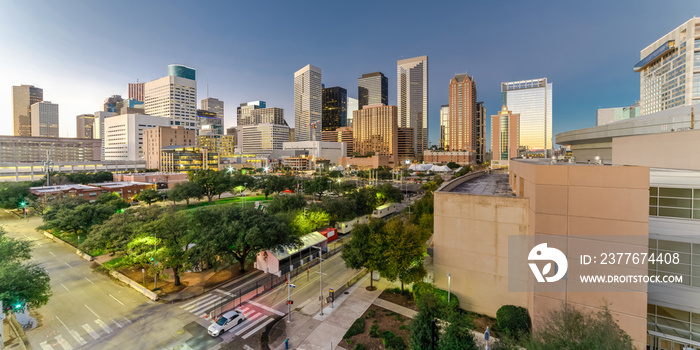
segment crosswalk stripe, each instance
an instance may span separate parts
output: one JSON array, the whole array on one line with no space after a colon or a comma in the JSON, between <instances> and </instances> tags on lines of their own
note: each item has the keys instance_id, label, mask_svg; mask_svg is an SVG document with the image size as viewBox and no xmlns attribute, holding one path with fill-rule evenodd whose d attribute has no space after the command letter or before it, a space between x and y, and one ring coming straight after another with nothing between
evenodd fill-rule
<instances>
[{"instance_id":1,"label":"crosswalk stripe","mask_svg":"<svg viewBox=\"0 0 700 350\"><path fill-rule=\"evenodd\" d=\"M206 303L201 305L197 308L195 309L189 311L194 314L198 314L204 311L214 305L215 305L219 302L224 299L223 297L219 297L217 298L212 300Z\"/></svg>"},{"instance_id":2,"label":"crosswalk stripe","mask_svg":"<svg viewBox=\"0 0 700 350\"><path fill-rule=\"evenodd\" d=\"M257 327L246 334L242 337L242 339L246 339L257 332L265 326L274 320L275 319L269 318L268 320L261 324Z\"/></svg>"},{"instance_id":3,"label":"crosswalk stripe","mask_svg":"<svg viewBox=\"0 0 700 350\"><path fill-rule=\"evenodd\" d=\"M40 345L41 346L43 350L53 350L53 347L50 345L49 345L47 341L43 341L45 342L41 342Z\"/></svg>"},{"instance_id":4,"label":"crosswalk stripe","mask_svg":"<svg viewBox=\"0 0 700 350\"><path fill-rule=\"evenodd\" d=\"M193 305L194 304L205 299L212 297L212 295L210 294L202 296L202 297L188 303L181 306L179 307L182 308L184 308L183 309Z\"/></svg>"},{"instance_id":5,"label":"crosswalk stripe","mask_svg":"<svg viewBox=\"0 0 700 350\"><path fill-rule=\"evenodd\" d=\"M224 291L220 289L216 289L217 292L233 297L235 297L235 295L231 293Z\"/></svg>"},{"instance_id":6,"label":"crosswalk stripe","mask_svg":"<svg viewBox=\"0 0 700 350\"><path fill-rule=\"evenodd\" d=\"M120 328L124 327L120 324L120 323L115 320L111 320Z\"/></svg>"},{"instance_id":7,"label":"crosswalk stripe","mask_svg":"<svg viewBox=\"0 0 700 350\"><path fill-rule=\"evenodd\" d=\"M63 335L59 335L55 337L55 338L58 344L65 350L71 350L74 348L61 336Z\"/></svg>"},{"instance_id":8,"label":"crosswalk stripe","mask_svg":"<svg viewBox=\"0 0 700 350\"><path fill-rule=\"evenodd\" d=\"M98 320L93 321L97 324L102 327L103 330L108 334L112 333L112 328L110 327L101 320L98 319Z\"/></svg>"},{"instance_id":9,"label":"crosswalk stripe","mask_svg":"<svg viewBox=\"0 0 700 350\"><path fill-rule=\"evenodd\" d=\"M189 310L194 309L211 300L217 297L218 296L214 294L210 294L203 298L202 298L192 303L190 305L180 307L185 310Z\"/></svg>"},{"instance_id":10,"label":"crosswalk stripe","mask_svg":"<svg viewBox=\"0 0 700 350\"><path fill-rule=\"evenodd\" d=\"M84 339L78 332L74 330L70 330L69 332L78 343L78 344L83 345L87 344L87 343Z\"/></svg>"},{"instance_id":11,"label":"crosswalk stripe","mask_svg":"<svg viewBox=\"0 0 700 350\"><path fill-rule=\"evenodd\" d=\"M256 306L266 310L274 313L280 316L284 316L285 314L277 310L261 304L251 300L249 303Z\"/></svg>"},{"instance_id":12,"label":"crosswalk stripe","mask_svg":"<svg viewBox=\"0 0 700 350\"><path fill-rule=\"evenodd\" d=\"M82 324L82 328L86 330L91 337L96 340L101 336L88 324L84 324L83 326Z\"/></svg>"},{"instance_id":13,"label":"crosswalk stripe","mask_svg":"<svg viewBox=\"0 0 700 350\"><path fill-rule=\"evenodd\" d=\"M262 314L257 314L256 316L249 318L250 323L245 327L236 333L236 336L240 335L256 325L258 323L262 321L268 317Z\"/></svg>"}]
</instances>

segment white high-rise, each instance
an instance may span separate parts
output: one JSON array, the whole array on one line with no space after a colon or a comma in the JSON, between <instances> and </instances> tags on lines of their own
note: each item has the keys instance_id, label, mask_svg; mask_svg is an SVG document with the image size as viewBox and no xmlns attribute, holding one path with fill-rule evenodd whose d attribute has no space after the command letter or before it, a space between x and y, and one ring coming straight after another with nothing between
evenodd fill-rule
<instances>
[{"instance_id":1,"label":"white high-rise","mask_svg":"<svg viewBox=\"0 0 700 350\"><path fill-rule=\"evenodd\" d=\"M43 102L38 102L31 105L31 136L52 137L59 137L59 108L58 104L51 103L50 101L41 101Z\"/></svg>"},{"instance_id":2,"label":"white high-rise","mask_svg":"<svg viewBox=\"0 0 700 350\"><path fill-rule=\"evenodd\" d=\"M321 69L310 64L294 73L294 95L295 117L295 141L321 141L322 99Z\"/></svg>"},{"instance_id":3,"label":"white high-rise","mask_svg":"<svg viewBox=\"0 0 700 350\"><path fill-rule=\"evenodd\" d=\"M359 109L359 100L355 98L348 97L347 100L347 126L352 128L353 124L353 112Z\"/></svg>"},{"instance_id":4,"label":"white high-rise","mask_svg":"<svg viewBox=\"0 0 700 350\"><path fill-rule=\"evenodd\" d=\"M519 128L520 132L520 153L529 152L542 153L544 157L548 157L552 148L552 83L548 83L547 78L502 83L501 89L502 95L502 104L506 106L514 114L520 114L520 124Z\"/></svg>"},{"instance_id":5,"label":"white high-rise","mask_svg":"<svg viewBox=\"0 0 700 350\"><path fill-rule=\"evenodd\" d=\"M144 83L144 100L145 113L149 115L168 117L171 121L171 125L176 126L182 126L186 129L197 129L196 101L197 95L197 90L195 76L195 70L191 68L179 65L172 65L168 66L168 76Z\"/></svg>"},{"instance_id":6,"label":"white high-rise","mask_svg":"<svg viewBox=\"0 0 700 350\"><path fill-rule=\"evenodd\" d=\"M144 159L143 141L143 130L160 126L170 126L171 118L157 116L136 114L126 114L122 115L112 116L104 119L104 136L103 143L104 155L103 160L117 160L136 161Z\"/></svg>"},{"instance_id":7,"label":"white high-rise","mask_svg":"<svg viewBox=\"0 0 700 350\"><path fill-rule=\"evenodd\" d=\"M428 56L421 56L397 61L397 91L398 127L409 127L414 129L415 147L416 156L421 157L424 150L428 148Z\"/></svg>"}]
</instances>

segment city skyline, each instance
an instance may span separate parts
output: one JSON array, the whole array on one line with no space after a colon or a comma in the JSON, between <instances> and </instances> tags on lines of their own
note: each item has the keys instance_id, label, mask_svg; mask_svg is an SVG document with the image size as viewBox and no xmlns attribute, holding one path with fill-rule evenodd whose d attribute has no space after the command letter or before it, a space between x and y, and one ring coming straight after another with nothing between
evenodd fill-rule
<instances>
[{"instance_id":1,"label":"city skyline","mask_svg":"<svg viewBox=\"0 0 700 350\"><path fill-rule=\"evenodd\" d=\"M324 85L346 87L349 97L356 98L357 77L367 72L378 71L388 72L390 105L396 105L396 77L393 73L397 60L427 54L432 62L429 77L429 144L439 143L439 107L447 102L447 82L455 73L466 72L475 78L488 116L500 111L500 82L546 77L558 86L553 108L554 134L573 129L595 125L595 110L600 107L629 106L639 99L639 76L631 69L639 59L640 50L694 16L688 9L694 2L682 1L668 4L650 2L637 6L599 2L584 4L541 3L528 6L514 2L505 7L488 4L475 5L452 3L450 11L428 7L419 11L403 9L397 13L391 4L382 4L368 17L333 26L343 27L358 38L350 37L349 42L364 41L367 49L376 53L371 60L364 59L360 54L330 54L322 48L333 44L324 39L304 48L291 46L289 38L316 33L310 26L302 26L283 33L264 26L255 27L257 31L240 33L226 29L224 16L213 15L209 26L180 33L187 38L199 38L211 33L211 40L231 39L216 52L204 54L161 43L151 44L128 42L111 55L73 55L74 52L101 52L110 50L103 38L118 28L124 37L138 37L141 29L148 30L158 27L160 19L146 26L129 26L107 18L103 27L85 31L78 18L105 13L105 4L89 4L67 12L72 6L53 4L35 8L19 4L8 4L0 25L3 51L16 53L4 59L9 72L0 79L0 114L4 120L11 120L11 87L29 83L44 90L44 99L61 105L60 136L75 136L75 115L97 112L105 98L117 94L127 96L128 83L149 81L161 77L165 66L175 63L190 66L198 70L198 101L207 97L215 97L231 105L253 100L265 100L285 110L288 124L293 126L293 71L310 63L324 69ZM451 27L449 19L474 6L487 13L498 13L508 24L499 29L485 18L469 24L465 30L481 33L479 38L440 34ZM156 5L139 4L144 16L156 18L160 10L179 17L192 12L195 18L203 18L192 5L185 4L164 10ZM290 5L275 8L257 4L258 9L271 15L267 20L283 25L294 20L297 10ZM435 25L411 30L392 28L404 14L417 17L418 13ZM271 50L248 50L231 61L227 55L235 46L244 44L259 48L269 46L285 55L271 55ZM504 46L521 53L517 58L505 56L495 58L487 52ZM367 40L366 35L380 29L396 39L389 43L379 39ZM43 25L20 32L10 29L19 24L34 21ZM235 111L227 110L224 127L235 125ZM541 16L547 25L531 25L527 17ZM30 46L26 38L40 36L44 45ZM11 123L3 123L0 134L11 135ZM61 13L68 21L57 22L50 13ZM470 47L479 44L485 54L474 54ZM560 15L572 11L578 14L575 19ZM359 31L350 30L353 24L364 27ZM455 39L464 45L446 45ZM224 12L230 5L216 5ZM406 36L390 35L406 31ZM81 33L69 38L65 33ZM166 35L158 30L151 35ZM47 55L56 59L43 60ZM45 30L60 26L60 30Z\"/></svg>"}]
</instances>

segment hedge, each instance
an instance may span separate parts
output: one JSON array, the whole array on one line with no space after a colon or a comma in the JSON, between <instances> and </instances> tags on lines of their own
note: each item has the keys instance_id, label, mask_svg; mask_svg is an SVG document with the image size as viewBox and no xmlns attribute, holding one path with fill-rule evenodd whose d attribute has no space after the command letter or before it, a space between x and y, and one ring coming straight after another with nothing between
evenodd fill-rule
<instances>
[{"instance_id":1,"label":"hedge","mask_svg":"<svg viewBox=\"0 0 700 350\"><path fill-rule=\"evenodd\" d=\"M424 282L413 283L412 291L416 302L426 293L432 293L436 298L441 305L446 308L453 307L459 308L459 301L456 295L450 292L450 300L448 305L447 291L441 289L435 288L432 284Z\"/></svg>"},{"instance_id":2,"label":"hedge","mask_svg":"<svg viewBox=\"0 0 700 350\"><path fill-rule=\"evenodd\" d=\"M511 305L503 305L497 312L497 323L499 330L512 337L518 338L523 335L529 333L530 329L530 319L527 310L523 307Z\"/></svg>"},{"instance_id":3,"label":"hedge","mask_svg":"<svg viewBox=\"0 0 700 350\"><path fill-rule=\"evenodd\" d=\"M364 332L365 328L365 322L364 318L361 317L356 319L345 334L343 338L347 340L349 340L352 336L360 334Z\"/></svg>"}]
</instances>

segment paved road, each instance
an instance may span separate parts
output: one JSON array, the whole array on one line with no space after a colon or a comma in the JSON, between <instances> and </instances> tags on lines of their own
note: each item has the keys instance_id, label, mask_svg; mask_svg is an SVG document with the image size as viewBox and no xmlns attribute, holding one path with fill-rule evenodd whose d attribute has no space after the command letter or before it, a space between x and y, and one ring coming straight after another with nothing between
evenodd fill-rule
<instances>
[{"instance_id":1,"label":"paved road","mask_svg":"<svg viewBox=\"0 0 700 350\"><path fill-rule=\"evenodd\" d=\"M34 243L32 260L45 268L50 275L53 294L48 304L37 310L41 316L41 326L27 331L29 339L35 349L49 350L54 349L68 350L73 349L160 349L166 344L179 340L185 340L199 335L187 331L186 325L195 321L195 317L179 308L153 302L130 288L114 282L107 276L93 271L90 267L90 263L80 258L74 250L55 243L33 229L41 223L41 218L18 219L13 215L1 210L0 215L0 224L5 227L10 237L29 240ZM205 349L212 344L203 344L192 348Z\"/></svg>"}]
</instances>

